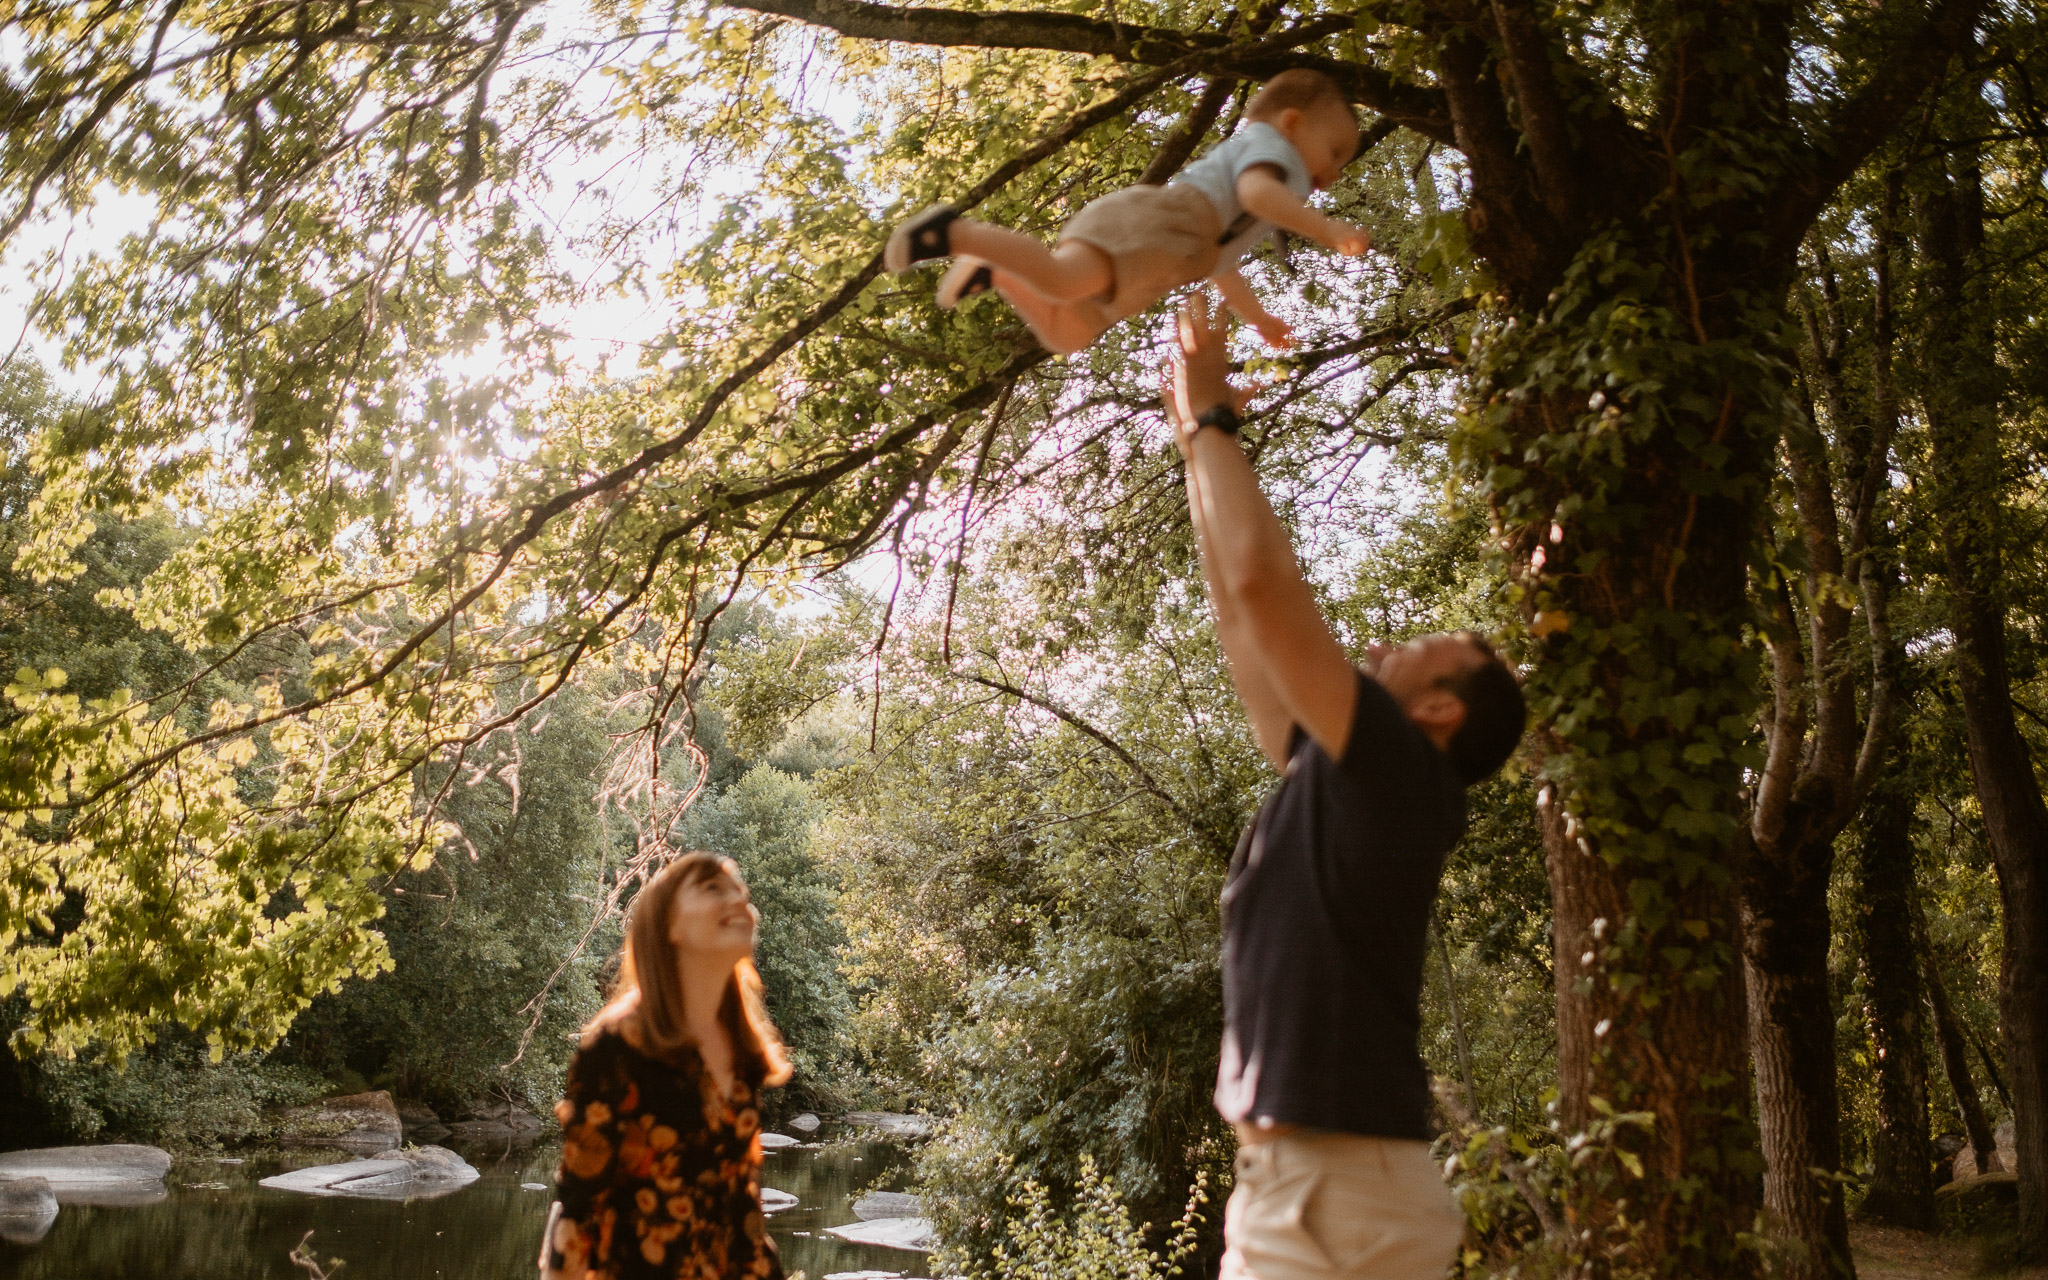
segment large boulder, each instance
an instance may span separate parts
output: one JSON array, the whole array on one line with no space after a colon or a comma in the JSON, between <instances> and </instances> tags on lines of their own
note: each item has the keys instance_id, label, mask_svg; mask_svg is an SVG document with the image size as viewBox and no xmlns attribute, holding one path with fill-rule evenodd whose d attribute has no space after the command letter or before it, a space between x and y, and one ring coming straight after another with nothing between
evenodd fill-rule
<instances>
[{"instance_id":1,"label":"large boulder","mask_svg":"<svg viewBox=\"0 0 2048 1280\"><path fill-rule=\"evenodd\" d=\"M477 1180L481 1175L458 1154L436 1145L388 1150L378 1155L301 1169L261 1180L263 1187L312 1195L395 1200L425 1199L448 1194Z\"/></svg>"},{"instance_id":2,"label":"large boulder","mask_svg":"<svg viewBox=\"0 0 2048 1280\"><path fill-rule=\"evenodd\" d=\"M396 1147L403 1140L403 1123L389 1091L375 1091L331 1098L285 1112L280 1127L280 1136L287 1144L303 1146L332 1146L375 1153Z\"/></svg>"},{"instance_id":3,"label":"large boulder","mask_svg":"<svg viewBox=\"0 0 2048 1280\"><path fill-rule=\"evenodd\" d=\"M1958 1179L1935 1189L1936 1216L1944 1230L1954 1234L1983 1235L2012 1230L2017 1224L2018 1202L2017 1174L2009 1172L1995 1172L1987 1174Z\"/></svg>"},{"instance_id":4,"label":"large boulder","mask_svg":"<svg viewBox=\"0 0 2048 1280\"><path fill-rule=\"evenodd\" d=\"M827 1229L824 1234L850 1242L909 1251L930 1252L936 1248L936 1234L930 1222L921 1217L875 1219Z\"/></svg>"},{"instance_id":5,"label":"large boulder","mask_svg":"<svg viewBox=\"0 0 2048 1280\"><path fill-rule=\"evenodd\" d=\"M41 1240L58 1217L59 1205L48 1179L38 1176L16 1178L0 1177L0 1239L19 1244L34 1244Z\"/></svg>"},{"instance_id":6,"label":"large boulder","mask_svg":"<svg viewBox=\"0 0 2048 1280\"><path fill-rule=\"evenodd\" d=\"M2016 1129L2013 1121L2009 1118L1994 1130L1995 1153L1988 1172L2017 1173ZM1974 1148L1965 1140L1953 1156L1951 1167L1953 1178L1958 1181L1979 1177Z\"/></svg>"},{"instance_id":7,"label":"large boulder","mask_svg":"<svg viewBox=\"0 0 2048 1280\"><path fill-rule=\"evenodd\" d=\"M123 1206L150 1204L164 1199L168 1193L163 1180L173 1158L160 1148L133 1144L108 1144L14 1151L0 1154L0 1179L44 1179L60 1204Z\"/></svg>"},{"instance_id":8,"label":"large boulder","mask_svg":"<svg viewBox=\"0 0 2048 1280\"><path fill-rule=\"evenodd\" d=\"M1937 1165L1937 1184L1952 1179L1955 1175L1953 1167L1957 1154L1968 1147L1967 1140L1960 1135L1950 1132L1933 1138L1931 1145Z\"/></svg>"}]
</instances>

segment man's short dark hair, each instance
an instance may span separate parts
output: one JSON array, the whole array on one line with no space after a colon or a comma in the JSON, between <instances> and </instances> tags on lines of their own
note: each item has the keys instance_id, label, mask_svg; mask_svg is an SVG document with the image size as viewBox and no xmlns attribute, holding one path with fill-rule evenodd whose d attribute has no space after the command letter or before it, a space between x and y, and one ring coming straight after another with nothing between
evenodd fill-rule
<instances>
[{"instance_id":1,"label":"man's short dark hair","mask_svg":"<svg viewBox=\"0 0 2048 1280\"><path fill-rule=\"evenodd\" d=\"M1474 632L1456 633L1482 653L1484 660L1442 680L1441 684L1461 700L1466 709L1466 719L1447 744L1447 753L1463 785L1470 787L1495 773L1514 752L1526 728L1527 708L1519 683L1489 642Z\"/></svg>"}]
</instances>

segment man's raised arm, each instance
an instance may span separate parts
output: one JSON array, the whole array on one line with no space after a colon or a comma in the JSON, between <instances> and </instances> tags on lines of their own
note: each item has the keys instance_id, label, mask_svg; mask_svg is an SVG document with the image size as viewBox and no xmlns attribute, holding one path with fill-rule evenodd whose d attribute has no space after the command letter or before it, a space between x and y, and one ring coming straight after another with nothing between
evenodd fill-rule
<instances>
[{"instance_id":1,"label":"man's raised arm","mask_svg":"<svg viewBox=\"0 0 2048 1280\"><path fill-rule=\"evenodd\" d=\"M1299 724L1333 760L1341 758L1348 741L1357 695L1356 672L1316 605L1285 530L1266 499L1232 429L1239 400L1227 380L1226 350L1227 320L1212 321L1206 299L1197 294L1181 311L1173 382L1166 399L1186 466L1190 508L1219 634L1235 684L1262 750L1277 768L1284 767L1292 727ZM1200 420L1219 408L1226 411L1223 428Z\"/></svg>"}]
</instances>

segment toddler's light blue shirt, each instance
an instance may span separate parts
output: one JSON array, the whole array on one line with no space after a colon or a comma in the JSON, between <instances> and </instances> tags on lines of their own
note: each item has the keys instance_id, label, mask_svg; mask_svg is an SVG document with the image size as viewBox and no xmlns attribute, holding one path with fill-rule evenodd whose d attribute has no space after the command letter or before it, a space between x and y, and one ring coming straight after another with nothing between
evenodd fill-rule
<instances>
[{"instance_id":1,"label":"toddler's light blue shirt","mask_svg":"<svg viewBox=\"0 0 2048 1280\"><path fill-rule=\"evenodd\" d=\"M1216 208L1222 229L1235 232L1222 246L1217 269L1230 265L1275 229L1271 222L1248 217L1237 195L1237 180L1246 170L1261 164L1279 168L1286 186L1305 201L1312 192L1314 183L1298 150L1275 127L1261 121L1251 122L1186 167L1172 182L1196 186Z\"/></svg>"}]
</instances>

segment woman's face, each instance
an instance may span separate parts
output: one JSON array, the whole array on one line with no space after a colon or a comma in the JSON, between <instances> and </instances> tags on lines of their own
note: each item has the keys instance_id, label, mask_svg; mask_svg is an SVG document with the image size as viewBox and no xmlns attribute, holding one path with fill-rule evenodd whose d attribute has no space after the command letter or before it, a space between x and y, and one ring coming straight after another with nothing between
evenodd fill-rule
<instances>
[{"instance_id":1,"label":"woman's face","mask_svg":"<svg viewBox=\"0 0 2048 1280\"><path fill-rule=\"evenodd\" d=\"M729 861L722 873L682 884L673 899L668 936L678 949L697 960L725 967L752 956L759 914L735 868Z\"/></svg>"}]
</instances>

